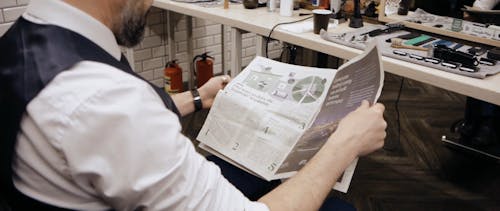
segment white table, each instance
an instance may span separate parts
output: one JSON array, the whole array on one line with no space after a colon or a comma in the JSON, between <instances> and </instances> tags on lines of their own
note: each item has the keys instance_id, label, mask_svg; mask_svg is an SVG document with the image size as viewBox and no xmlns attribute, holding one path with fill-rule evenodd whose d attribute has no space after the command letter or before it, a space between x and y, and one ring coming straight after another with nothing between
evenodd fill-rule
<instances>
[{"instance_id":1,"label":"white table","mask_svg":"<svg viewBox=\"0 0 500 211\"><path fill-rule=\"evenodd\" d=\"M188 58L192 58L192 42L191 21L191 17L195 17L205 19L231 27L232 44L231 49L231 73L234 77L241 69L241 33L250 32L260 35L257 39L257 55L263 55L265 39L260 36L266 37L272 28L278 23L287 22L304 18L303 16L298 17L298 11L294 12L294 16L290 17L283 17L276 13L271 13L267 12L266 8L251 9L244 9L242 5L230 5L230 9L223 9L222 6L209 8L199 6L191 4L175 2L168 0L155 0L153 6L170 11L183 14L187 16L188 32ZM446 72L423 66L386 57L383 57L383 63L385 71L411 79L482 100L498 105L500 105L500 74L483 79L477 79ZM361 51L356 49L333 43L323 40L317 35L310 32L297 34L282 30L278 27L272 34L272 38L344 59L349 59L361 53ZM343 31L350 30L344 23L334 30ZM169 44L173 39L173 33L170 33L173 28L172 22L170 24L169 37ZM171 47L169 55L175 55L175 49ZM170 18L171 13L168 12Z\"/></svg>"}]
</instances>

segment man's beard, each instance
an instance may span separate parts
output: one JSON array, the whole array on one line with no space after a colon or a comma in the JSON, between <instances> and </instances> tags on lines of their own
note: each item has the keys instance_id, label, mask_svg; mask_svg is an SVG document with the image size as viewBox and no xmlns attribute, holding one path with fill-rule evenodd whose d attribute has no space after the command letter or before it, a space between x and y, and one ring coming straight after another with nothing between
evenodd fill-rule
<instances>
[{"instance_id":1,"label":"man's beard","mask_svg":"<svg viewBox=\"0 0 500 211\"><path fill-rule=\"evenodd\" d=\"M131 47L135 46L141 42L143 38L145 30L147 13L148 15L149 10L144 14L138 14L139 12L131 10L132 9L127 9L122 16L122 22L119 31L115 35L118 44L127 47Z\"/></svg>"}]
</instances>

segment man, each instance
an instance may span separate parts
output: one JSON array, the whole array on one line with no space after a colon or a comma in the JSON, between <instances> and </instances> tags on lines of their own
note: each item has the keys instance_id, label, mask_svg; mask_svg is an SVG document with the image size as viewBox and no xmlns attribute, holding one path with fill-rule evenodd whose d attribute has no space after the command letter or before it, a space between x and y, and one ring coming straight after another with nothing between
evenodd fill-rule
<instances>
[{"instance_id":1,"label":"man","mask_svg":"<svg viewBox=\"0 0 500 211\"><path fill-rule=\"evenodd\" d=\"M2 190L5 197L8 193L11 204L16 209L25 209L136 210L317 210L343 171L355 157L372 152L383 145L386 124L383 118L384 107L379 104L371 106L366 101L355 111L342 120L336 132L312 160L294 177L254 202L248 199L222 176L219 168L197 153L189 140L180 133L181 127L176 114L185 115L199 109L210 107L216 94L228 81L227 76L213 78L196 92L186 92L170 97L136 76L121 55L118 45L134 46L141 40L146 15L153 0L32 0L26 12L0 40L1 55L0 60L0 102L2 149L2 174ZM202 102L192 99L199 94Z\"/></svg>"}]
</instances>

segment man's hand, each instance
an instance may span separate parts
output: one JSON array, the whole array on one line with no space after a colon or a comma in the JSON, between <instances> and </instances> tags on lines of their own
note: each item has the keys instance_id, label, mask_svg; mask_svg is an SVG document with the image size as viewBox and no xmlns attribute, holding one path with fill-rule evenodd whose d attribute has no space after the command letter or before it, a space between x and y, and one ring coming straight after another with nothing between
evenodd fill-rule
<instances>
[{"instance_id":1,"label":"man's hand","mask_svg":"<svg viewBox=\"0 0 500 211\"><path fill-rule=\"evenodd\" d=\"M382 104L378 103L372 106L370 106L368 101L365 100L357 109L349 114L341 120L337 129L330 138L329 142L345 142L340 145L348 147L353 150L355 150L356 156L362 156L370 153L382 147L386 136L386 131L387 124L383 117L383 115L385 108Z\"/></svg>"},{"instance_id":2,"label":"man's hand","mask_svg":"<svg viewBox=\"0 0 500 211\"><path fill-rule=\"evenodd\" d=\"M227 75L222 75L224 76L217 76L212 78L203 85L198 90L202 99L203 107L204 108L206 109L211 107L216 96L219 90L223 89L230 81L231 77Z\"/></svg>"},{"instance_id":3,"label":"man's hand","mask_svg":"<svg viewBox=\"0 0 500 211\"><path fill-rule=\"evenodd\" d=\"M360 107L346 116L339 124L337 130L332 134L327 142L303 168L294 176L258 200L267 205L270 210L318 210L326 197L337 180L356 157L367 154L383 146L384 140L386 135L385 131L387 124L383 118L384 106L381 104L369 105L368 101L363 101Z\"/></svg>"}]
</instances>

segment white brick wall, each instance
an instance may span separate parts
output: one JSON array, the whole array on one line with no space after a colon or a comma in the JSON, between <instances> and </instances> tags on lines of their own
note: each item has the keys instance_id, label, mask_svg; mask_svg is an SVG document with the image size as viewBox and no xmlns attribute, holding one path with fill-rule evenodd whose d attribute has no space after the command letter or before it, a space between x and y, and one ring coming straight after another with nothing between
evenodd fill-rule
<instances>
[{"instance_id":1,"label":"white brick wall","mask_svg":"<svg viewBox=\"0 0 500 211\"><path fill-rule=\"evenodd\" d=\"M17 4L16 0L3 0L1 1L0 2L0 8L4 8L17 6Z\"/></svg>"},{"instance_id":2,"label":"white brick wall","mask_svg":"<svg viewBox=\"0 0 500 211\"><path fill-rule=\"evenodd\" d=\"M26 8L26 6L29 2L29 0L0 0L0 36L4 34L10 27L17 18L23 13Z\"/></svg>"},{"instance_id":3,"label":"white brick wall","mask_svg":"<svg viewBox=\"0 0 500 211\"><path fill-rule=\"evenodd\" d=\"M18 7L5 8L3 9L4 17L5 21L8 22L12 22L14 21L21 16L24 11L25 11L26 7L27 6L16 6Z\"/></svg>"},{"instance_id":4,"label":"white brick wall","mask_svg":"<svg viewBox=\"0 0 500 211\"><path fill-rule=\"evenodd\" d=\"M152 82L160 86L163 84L163 66L172 59L168 53L169 43L167 43L167 14L162 10L154 8L148 18L148 26L149 32L146 33L144 41L138 46L134 48L135 64L135 70ZM214 73L222 73L222 66L221 59L222 55L221 42L221 25L207 20L193 18L193 54L197 55L208 51L215 58L214 65ZM175 41L176 53L175 57L183 70L183 77L184 81L188 81L189 72L191 69L187 63L194 58L187 58L186 23L186 18L180 14L174 14L175 31L174 37ZM256 43L254 34L244 34L242 46L243 65L247 65L255 56L256 49L255 45ZM227 70L230 66L230 46L231 42L230 35L230 30L226 26L225 37L225 56L226 60L225 67ZM270 45L269 57L278 58L281 52L281 44L274 43Z\"/></svg>"},{"instance_id":5,"label":"white brick wall","mask_svg":"<svg viewBox=\"0 0 500 211\"><path fill-rule=\"evenodd\" d=\"M148 17L148 24L143 42L134 48L135 63L133 67L139 74L159 86L163 85L163 69L165 64L172 59L168 53L168 47L171 43L167 43L167 13L154 7ZM214 73L222 73L221 53L221 25L207 20L193 18L193 38L194 56L208 51L215 58L214 65ZM174 19L175 26L176 53L175 57L183 70L183 80L187 81L190 69L187 62L194 58L187 58L186 25L184 15L176 14ZM0 36L4 34L12 24L25 10L29 0L0 0ZM243 65L246 66L255 56L255 34L244 34L242 47ZM230 47L231 41L229 28L226 26L225 37L225 57L226 59L225 68L230 68ZM273 58L279 57L281 50L281 44L272 43L269 47L269 55Z\"/></svg>"}]
</instances>

